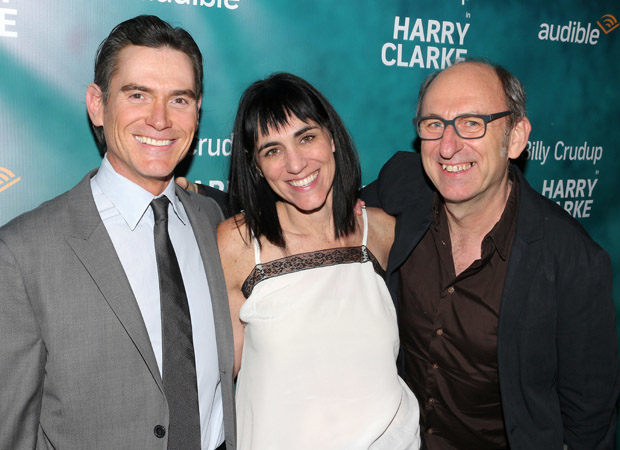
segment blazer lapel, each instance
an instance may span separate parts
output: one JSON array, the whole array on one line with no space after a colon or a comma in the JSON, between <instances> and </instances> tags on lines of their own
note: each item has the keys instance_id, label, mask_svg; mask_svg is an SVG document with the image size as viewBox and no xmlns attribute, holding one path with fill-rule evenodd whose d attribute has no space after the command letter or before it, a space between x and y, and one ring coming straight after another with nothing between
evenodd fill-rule
<instances>
[{"instance_id":1,"label":"blazer lapel","mask_svg":"<svg viewBox=\"0 0 620 450\"><path fill-rule=\"evenodd\" d=\"M543 213L540 208L538 196L529 185L519 170L513 168L520 181L520 196L516 230L508 267L500 308L500 314L498 334L498 342L505 342L508 337L512 335L517 324L519 316L524 305L541 256L543 232Z\"/></svg>"},{"instance_id":2,"label":"blazer lapel","mask_svg":"<svg viewBox=\"0 0 620 450\"><path fill-rule=\"evenodd\" d=\"M209 216L210 212L205 209L199 201L192 201L189 193L177 187L177 195L183 204L197 241L207 278L212 305L220 370L232 373L232 365L234 348L229 307L226 286L218 251L214 227L217 222L223 220L222 214L217 220ZM203 197L195 200L207 201ZM216 213L215 206L212 213Z\"/></svg>"},{"instance_id":3,"label":"blazer lapel","mask_svg":"<svg viewBox=\"0 0 620 450\"><path fill-rule=\"evenodd\" d=\"M90 275L114 313L138 349L162 392L163 387L159 370L146 328L136 300L108 233L100 217L93 199L90 184L90 180L97 171L93 171L86 176L74 189L69 192L68 201L69 214L72 219L68 233L67 242Z\"/></svg>"},{"instance_id":4,"label":"blazer lapel","mask_svg":"<svg viewBox=\"0 0 620 450\"><path fill-rule=\"evenodd\" d=\"M183 204L196 238L207 277L213 312L221 385L227 448L234 448L236 440L236 416L234 406L233 363L234 359L234 347L231 320L226 287L215 235L215 227L223 219L223 215L212 199L191 195L177 186L177 196Z\"/></svg>"}]
</instances>

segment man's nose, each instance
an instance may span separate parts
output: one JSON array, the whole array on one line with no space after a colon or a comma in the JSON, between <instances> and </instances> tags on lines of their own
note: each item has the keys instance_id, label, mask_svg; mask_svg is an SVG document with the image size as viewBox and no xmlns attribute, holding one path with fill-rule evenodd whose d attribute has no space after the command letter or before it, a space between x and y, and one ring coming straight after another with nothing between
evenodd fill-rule
<instances>
[{"instance_id":1,"label":"man's nose","mask_svg":"<svg viewBox=\"0 0 620 450\"><path fill-rule=\"evenodd\" d=\"M171 125L167 108L167 104L163 101L156 101L152 104L150 112L147 118L147 124L159 131L167 128L171 126Z\"/></svg>"},{"instance_id":2,"label":"man's nose","mask_svg":"<svg viewBox=\"0 0 620 450\"><path fill-rule=\"evenodd\" d=\"M439 152L442 158L447 159L451 159L462 147L462 141L456 132L456 130L453 124L450 124L445 127L443 135L439 143Z\"/></svg>"}]
</instances>

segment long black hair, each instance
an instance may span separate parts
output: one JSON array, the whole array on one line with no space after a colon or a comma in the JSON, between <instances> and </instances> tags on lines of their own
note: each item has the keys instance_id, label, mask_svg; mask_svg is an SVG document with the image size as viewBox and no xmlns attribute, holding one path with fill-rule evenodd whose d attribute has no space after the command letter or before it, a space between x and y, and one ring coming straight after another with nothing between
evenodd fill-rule
<instances>
[{"instance_id":1,"label":"long black hair","mask_svg":"<svg viewBox=\"0 0 620 450\"><path fill-rule=\"evenodd\" d=\"M354 144L344 124L328 100L313 86L301 78L289 73L276 73L249 86L241 97L234 125L229 182L229 197L232 211L244 211L244 220L249 232L257 237L263 236L274 245L284 248L286 244L277 214L276 203L280 198L273 191L257 169L255 146L260 134L267 135L270 128L277 129L286 126L291 118L295 117L304 122L312 121L329 131L335 146L335 173L332 187L334 230L336 238L345 236L354 231L356 223L354 209L358 197L361 179L359 160Z\"/></svg>"}]
</instances>

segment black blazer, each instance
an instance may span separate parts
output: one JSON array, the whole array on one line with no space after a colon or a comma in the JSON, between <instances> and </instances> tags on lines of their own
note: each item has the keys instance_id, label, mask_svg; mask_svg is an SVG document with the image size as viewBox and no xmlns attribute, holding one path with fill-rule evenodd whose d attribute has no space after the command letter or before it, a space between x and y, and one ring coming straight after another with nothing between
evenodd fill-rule
<instances>
[{"instance_id":1,"label":"black blazer","mask_svg":"<svg viewBox=\"0 0 620 450\"><path fill-rule=\"evenodd\" d=\"M511 450L554 449L561 450L564 441L573 450L613 449L616 425L616 403L620 386L615 310L612 298L612 275L609 255L593 241L579 223L556 204L533 191L517 167L512 167L520 183L520 203L517 219L517 225L501 302L498 335L498 366L502 403L508 440ZM423 172L419 154L400 151L385 164L377 180L365 188L362 195L368 206L378 206L396 217L396 233L387 268L386 280L394 300L398 303L399 269L426 231L431 222L433 188Z\"/></svg>"}]
</instances>

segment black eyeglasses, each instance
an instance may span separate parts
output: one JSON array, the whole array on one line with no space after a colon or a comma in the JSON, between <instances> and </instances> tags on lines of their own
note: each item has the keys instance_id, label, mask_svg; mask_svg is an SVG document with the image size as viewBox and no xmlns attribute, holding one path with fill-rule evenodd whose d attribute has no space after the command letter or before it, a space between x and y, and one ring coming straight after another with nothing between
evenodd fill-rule
<instances>
[{"instance_id":1,"label":"black eyeglasses","mask_svg":"<svg viewBox=\"0 0 620 450\"><path fill-rule=\"evenodd\" d=\"M505 111L489 115L471 114L460 115L451 120L447 120L440 117L417 117L413 119L413 123L416 128L419 137L423 140L436 140L441 139L447 126L452 125L458 136L464 139L475 139L482 138L486 133L488 123L505 116L512 114L514 111Z\"/></svg>"}]
</instances>

